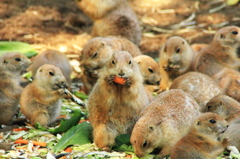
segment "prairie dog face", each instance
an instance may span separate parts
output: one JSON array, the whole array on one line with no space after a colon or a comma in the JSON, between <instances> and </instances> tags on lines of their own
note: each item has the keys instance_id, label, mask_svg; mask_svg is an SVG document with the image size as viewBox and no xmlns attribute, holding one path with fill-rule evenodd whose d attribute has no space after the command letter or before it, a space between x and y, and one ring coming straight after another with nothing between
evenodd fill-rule
<instances>
[{"instance_id":1,"label":"prairie dog face","mask_svg":"<svg viewBox=\"0 0 240 159\"><path fill-rule=\"evenodd\" d=\"M139 73L140 73L136 62L133 59L130 53L129 53L125 51L118 51L114 52L111 58L108 62L106 66L107 69L104 69L109 73L107 74L114 75L120 77L132 77L134 74Z\"/></svg>"},{"instance_id":2,"label":"prairie dog face","mask_svg":"<svg viewBox=\"0 0 240 159\"><path fill-rule=\"evenodd\" d=\"M136 56L134 59L137 63L140 69L142 75L146 84L159 85L161 80L159 66L157 62L152 58L150 56L144 55L138 55L140 56Z\"/></svg>"},{"instance_id":3,"label":"prairie dog face","mask_svg":"<svg viewBox=\"0 0 240 159\"><path fill-rule=\"evenodd\" d=\"M24 55L20 53L14 52L11 52L4 54L1 56L0 57L1 66L5 69L3 70L9 71L14 74L19 75L23 74L27 70L31 63L31 60L30 60Z\"/></svg>"},{"instance_id":4,"label":"prairie dog face","mask_svg":"<svg viewBox=\"0 0 240 159\"><path fill-rule=\"evenodd\" d=\"M135 153L137 156L138 157L143 157L147 154L151 153L156 147L157 149L159 145L158 141L160 141L159 137L160 139L162 135L162 134L161 130L158 125L153 124L149 125L146 123L144 123L145 118L140 118L136 125L134 127L131 137L130 141L134 148ZM142 124L139 124L140 123Z\"/></svg>"},{"instance_id":5,"label":"prairie dog face","mask_svg":"<svg viewBox=\"0 0 240 159\"><path fill-rule=\"evenodd\" d=\"M45 64L38 68L34 81L35 83L35 80L38 84L39 85L45 88L47 88L47 87L53 90L56 90L61 88L65 88L67 87L66 80L60 68L53 65L47 64Z\"/></svg>"},{"instance_id":6,"label":"prairie dog face","mask_svg":"<svg viewBox=\"0 0 240 159\"><path fill-rule=\"evenodd\" d=\"M233 107L237 106L237 108L240 104L234 99L226 95L219 95L215 97L210 100L206 105L208 111L211 112L219 114L219 115L227 120L228 116L230 112L231 109L232 111L236 108Z\"/></svg>"},{"instance_id":7,"label":"prairie dog face","mask_svg":"<svg viewBox=\"0 0 240 159\"><path fill-rule=\"evenodd\" d=\"M93 19L97 19L102 17L110 11L116 8L121 3L125 1L126 0L76 0L77 4L78 4L79 8L83 10L85 14L86 14Z\"/></svg>"},{"instance_id":8,"label":"prairie dog face","mask_svg":"<svg viewBox=\"0 0 240 159\"><path fill-rule=\"evenodd\" d=\"M217 31L217 32L214 37L214 41L216 41L220 42L223 46L234 47L235 49L240 46L240 28L236 26L227 26L229 27L225 27Z\"/></svg>"},{"instance_id":9,"label":"prairie dog face","mask_svg":"<svg viewBox=\"0 0 240 159\"><path fill-rule=\"evenodd\" d=\"M111 57L113 53L113 50L110 44L108 44L106 40L104 38L98 37L96 38L94 38L88 41L86 45L84 46L81 59L81 64L87 71L91 72L94 70L102 68L107 62Z\"/></svg>"},{"instance_id":10,"label":"prairie dog face","mask_svg":"<svg viewBox=\"0 0 240 159\"><path fill-rule=\"evenodd\" d=\"M180 72L184 71L190 67L192 59L194 54L190 46L185 39L182 38L177 36L176 36L169 38L163 47L161 48L160 53L160 67L163 67L165 71L170 72L168 71L173 71L175 72L180 71Z\"/></svg>"},{"instance_id":11,"label":"prairie dog face","mask_svg":"<svg viewBox=\"0 0 240 159\"><path fill-rule=\"evenodd\" d=\"M219 135L225 132L228 126L228 124L226 120L222 117L217 114L208 112L209 113L204 113L197 117L197 119L194 124L195 129L199 132L199 133L204 134L208 136L209 135Z\"/></svg>"}]
</instances>

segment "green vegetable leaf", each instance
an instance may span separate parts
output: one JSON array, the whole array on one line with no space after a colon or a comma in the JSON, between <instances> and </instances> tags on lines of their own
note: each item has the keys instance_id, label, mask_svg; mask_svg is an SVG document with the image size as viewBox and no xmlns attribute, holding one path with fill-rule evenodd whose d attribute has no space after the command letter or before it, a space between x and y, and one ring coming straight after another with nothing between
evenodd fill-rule
<instances>
[{"instance_id":1,"label":"green vegetable leaf","mask_svg":"<svg viewBox=\"0 0 240 159\"><path fill-rule=\"evenodd\" d=\"M37 55L37 54L36 50L32 47L31 46L30 44L22 42L14 41L0 41L0 55L1 55L8 52L19 52L25 55L29 58L33 56Z\"/></svg>"},{"instance_id":2,"label":"green vegetable leaf","mask_svg":"<svg viewBox=\"0 0 240 159\"><path fill-rule=\"evenodd\" d=\"M87 99L88 99L88 96L83 93L79 92L74 92L74 96L75 95L81 99L84 99L82 100Z\"/></svg>"},{"instance_id":3,"label":"green vegetable leaf","mask_svg":"<svg viewBox=\"0 0 240 159\"><path fill-rule=\"evenodd\" d=\"M130 142L130 134L122 134L118 136L117 136L115 140L115 145L113 146L113 150L122 151L134 152L133 148Z\"/></svg>"},{"instance_id":4,"label":"green vegetable leaf","mask_svg":"<svg viewBox=\"0 0 240 159\"><path fill-rule=\"evenodd\" d=\"M70 119L66 120L62 120L60 123L60 126L55 129L50 129L49 131L55 134L58 133L66 132L68 130L72 127L78 124L79 121L83 115L81 111L79 111L75 110L74 113L74 117L73 115Z\"/></svg>"},{"instance_id":5,"label":"green vegetable leaf","mask_svg":"<svg viewBox=\"0 0 240 159\"><path fill-rule=\"evenodd\" d=\"M62 137L54 148L54 152L57 152L66 148L67 146L75 144L82 145L87 143L91 143L92 142L91 137L92 131L93 129L90 123L86 122L84 122L82 123L77 125L68 130Z\"/></svg>"}]
</instances>

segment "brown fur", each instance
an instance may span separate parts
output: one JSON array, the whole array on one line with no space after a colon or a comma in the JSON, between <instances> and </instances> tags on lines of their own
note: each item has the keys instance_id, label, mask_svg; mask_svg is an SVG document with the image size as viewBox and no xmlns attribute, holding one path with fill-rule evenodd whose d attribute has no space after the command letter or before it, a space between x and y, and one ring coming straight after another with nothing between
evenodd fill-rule
<instances>
[{"instance_id":1,"label":"brown fur","mask_svg":"<svg viewBox=\"0 0 240 159\"><path fill-rule=\"evenodd\" d=\"M101 2L98 1L100 0L76 0L80 9L93 20L94 23L92 31L92 36L96 37L97 36L105 37L110 35L115 36L123 37L130 40L131 41L137 45L139 45L141 40L141 31L137 16L131 8L126 0L101 0Z\"/></svg>"},{"instance_id":2,"label":"brown fur","mask_svg":"<svg viewBox=\"0 0 240 159\"><path fill-rule=\"evenodd\" d=\"M228 144L228 142L226 138L224 138L223 134L226 130L228 126L228 124L226 120L220 116L214 113L204 113L197 117L197 118L190 130L188 134L178 141L174 147L170 158L173 159L213 159L222 154L224 150Z\"/></svg>"},{"instance_id":3,"label":"brown fur","mask_svg":"<svg viewBox=\"0 0 240 159\"><path fill-rule=\"evenodd\" d=\"M196 44L193 44L192 43L191 48L197 53L203 49L204 48L208 46L208 44L198 43L194 43Z\"/></svg>"},{"instance_id":4,"label":"brown fur","mask_svg":"<svg viewBox=\"0 0 240 159\"><path fill-rule=\"evenodd\" d=\"M177 36L172 36L174 37L170 37L161 49L160 52L160 59L159 63L160 67L160 73L162 77L161 83L160 86L160 91L163 91L168 89L174 79L179 76L189 71L193 70L193 62L195 55L195 54L190 46L186 40L182 38Z\"/></svg>"},{"instance_id":5,"label":"brown fur","mask_svg":"<svg viewBox=\"0 0 240 159\"><path fill-rule=\"evenodd\" d=\"M60 68L67 81L68 85L71 86L71 80L70 76L72 71L71 64L70 66L69 60L66 56L66 55L60 52L53 50L49 50L37 55L34 60L30 68L33 74L33 78L34 77L37 71L37 70L41 65L46 64L51 64L56 66Z\"/></svg>"},{"instance_id":6,"label":"brown fur","mask_svg":"<svg viewBox=\"0 0 240 159\"><path fill-rule=\"evenodd\" d=\"M67 87L66 86L66 80L60 68L56 66L48 64L45 64L41 66L37 70L34 81L25 88L24 89L20 98L20 105L21 111L26 117L26 118L30 120L30 124L33 125L37 122L41 124L42 126L46 126L54 122L60 114L61 106L62 102L61 97L63 96L64 92L63 88Z\"/></svg>"},{"instance_id":7,"label":"brown fur","mask_svg":"<svg viewBox=\"0 0 240 159\"><path fill-rule=\"evenodd\" d=\"M232 68L237 70L240 66L240 61L237 57L236 49L240 46L240 28L235 26L228 26L218 30L209 46L202 49L199 53L196 58L194 67L196 71L206 74L210 76L214 75L215 74L223 69L223 67L227 67Z\"/></svg>"},{"instance_id":8,"label":"brown fur","mask_svg":"<svg viewBox=\"0 0 240 159\"><path fill-rule=\"evenodd\" d=\"M170 87L170 89L181 89L186 92L192 95L195 100L196 100L200 107L200 111L203 112L207 111L206 107L206 103L215 96L221 94L222 94L222 90L214 80L210 77L204 74L197 72L190 72L183 75L182 75L175 79Z\"/></svg>"},{"instance_id":9,"label":"brown fur","mask_svg":"<svg viewBox=\"0 0 240 159\"><path fill-rule=\"evenodd\" d=\"M188 94L180 90L174 89L176 90L169 90L159 94L141 113L141 117L140 118L135 125L132 133L130 141L134 148L135 153L138 157L142 157L151 152L156 148L161 148L161 150L157 157L162 157L170 154L171 150L174 145L181 137L187 133L194 118L199 114L199 107L195 100Z\"/></svg>"},{"instance_id":10,"label":"brown fur","mask_svg":"<svg viewBox=\"0 0 240 159\"><path fill-rule=\"evenodd\" d=\"M99 69L101 69L107 62L111 57L114 51L126 51L128 52L134 57L141 54L140 49L139 51L138 47L128 40L124 38L108 37L96 37L94 38L89 40L84 47L81 56L81 62L80 60L82 71L83 69L84 74L82 79L88 93L92 88L94 84L95 84L98 77Z\"/></svg>"},{"instance_id":11,"label":"brown fur","mask_svg":"<svg viewBox=\"0 0 240 159\"><path fill-rule=\"evenodd\" d=\"M159 85L160 83L161 78L160 75L159 66L157 62L152 58L150 56L144 55L139 55L137 56L133 59L137 62L143 77L145 85L146 84L155 85Z\"/></svg>"},{"instance_id":12,"label":"brown fur","mask_svg":"<svg viewBox=\"0 0 240 159\"><path fill-rule=\"evenodd\" d=\"M157 62L152 58L150 56L144 55L139 55L134 58L134 60L137 62L144 80L145 89L148 95L149 99L149 101L151 101L155 98L154 97L151 93L159 90L159 86L161 79L159 68L159 66Z\"/></svg>"},{"instance_id":13,"label":"brown fur","mask_svg":"<svg viewBox=\"0 0 240 159\"><path fill-rule=\"evenodd\" d=\"M0 124L10 125L12 121L12 119L18 108L19 100L23 88L20 85L21 80L21 76L27 69L31 63L31 61L24 55L20 53L16 53L10 52L12 53L7 53L0 56L0 61L1 65L0 70Z\"/></svg>"},{"instance_id":14,"label":"brown fur","mask_svg":"<svg viewBox=\"0 0 240 159\"><path fill-rule=\"evenodd\" d=\"M233 98L239 102L240 102L240 73L237 71L232 69L226 68L224 68L224 69L216 74L212 77L219 85L223 90L223 93Z\"/></svg>"},{"instance_id":15,"label":"brown fur","mask_svg":"<svg viewBox=\"0 0 240 159\"><path fill-rule=\"evenodd\" d=\"M216 113L223 117L226 121L230 122L235 119L235 118L240 117L240 103L234 99L226 95L218 95L210 100L206 105L207 110L211 112Z\"/></svg>"},{"instance_id":16,"label":"brown fur","mask_svg":"<svg viewBox=\"0 0 240 159\"><path fill-rule=\"evenodd\" d=\"M89 96L88 104L89 114L89 118L93 127L94 131L93 132L94 142L100 149L109 150L109 147L113 145L116 136L120 134L131 133L133 127L136 121L138 120L140 112L148 103L147 95L144 89L142 76L136 63L128 52L124 51L116 51L100 73L100 76L92 91ZM126 79L126 83L123 85L118 84L113 82L114 76L118 76L122 77Z\"/></svg>"},{"instance_id":17,"label":"brown fur","mask_svg":"<svg viewBox=\"0 0 240 159\"><path fill-rule=\"evenodd\" d=\"M240 142L239 137L240 139L240 133L239 129L240 125L240 117L239 117L235 119L231 121L231 122L225 134L226 134L226 136L230 144L230 145L235 146L239 151L240 149Z\"/></svg>"}]
</instances>

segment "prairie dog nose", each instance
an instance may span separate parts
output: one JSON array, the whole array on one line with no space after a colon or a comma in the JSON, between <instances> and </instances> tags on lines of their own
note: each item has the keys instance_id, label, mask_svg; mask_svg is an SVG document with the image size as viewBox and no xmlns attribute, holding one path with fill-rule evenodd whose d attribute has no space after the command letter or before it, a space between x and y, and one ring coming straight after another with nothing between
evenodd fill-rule
<instances>
[{"instance_id":1,"label":"prairie dog nose","mask_svg":"<svg viewBox=\"0 0 240 159\"><path fill-rule=\"evenodd\" d=\"M122 71L124 70L119 70L121 71L117 74L120 76L124 76L126 74Z\"/></svg>"},{"instance_id":2,"label":"prairie dog nose","mask_svg":"<svg viewBox=\"0 0 240 159\"><path fill-rule=\"evenodd\" d=\"M172 64L172 60L168 59L168 64Z\"/></svg>"}]
</instances>

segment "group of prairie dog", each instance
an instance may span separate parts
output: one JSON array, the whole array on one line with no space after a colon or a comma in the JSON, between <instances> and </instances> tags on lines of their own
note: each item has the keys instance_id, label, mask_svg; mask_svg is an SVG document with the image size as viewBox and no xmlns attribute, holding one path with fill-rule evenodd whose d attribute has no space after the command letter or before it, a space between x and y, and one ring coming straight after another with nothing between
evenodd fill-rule
<instances>
[{"instance_id":1,"label":"group of prairie dog","mask_svg":"<svg viewBox=\"0 0 240 159\"><path fill-rule=\"evenodd\" d=\"M219 108L219 111L213 112L208 105L216 96L227 95L236 94L230 97L237 99L237 93L234 89L235 86L240 84L237 80L238 74L233 74L230 76L224 76L229 72L238 70L238 59L235 55L234 49L240 46L238 41L240 36L236 32L240 31L239 27L233 26L223 28L216 32L212 42L203 48L198 52L194 51L187 41L180 37L176 36L170 37L160 49L160 59L158 64L152 58L142 54L134 44L128 41L127 48L122 38L110 37L96 37L87 42L83 49L80 62L87 82L91 81L89 93L89 118L93 125L94 132L93 133L94 143L100 148L104 150L109 150L114 144L114 138L118 135L124 133L131 133L131 142L138 157L142 157L155 150L158 150L157 156L161 158L167 156L171 156L171 158L195 158L213 158L221 155L228 145L232 145L238 147L240 143L235 140L240 134L235 132L234 126L238 124L240 118L238 108L232 107ZM148 91L142 87L149 84L159 85L161 93L154 98L149 98ZM124 78L125 84L119 84L114 81L116 77ZM146 103L140 107L141 111L135 107L135 102ZM141 73L141 79L139 72L135 70L137 63ZM228 118L234 118L234 122L229 123ZM225 51L219 51L213 47L220 48ZM139 90L145 93L136 95ZM154 73L158 69L160 73L156 74ZM187 117L187 109L190 113ZM225 113L218 113L222 110ZM226 85L231 87L224 88ZM209 48L213 50L208 52ZM185 146L187 150L183 151ZM209 111L213 113L206 113Z\"/></svg>"},{"instance_id":2,"label":"group of prairie dog","mask_svg":"<svg viewBox=\"0 0 240 159\"><path fill-rule=\"evenodd\" d=\"M233 145L240 149L240 144L237 140L240 136L236 129L239 125L240 113L240 107L237 89L240 85L238 70L240 66L240 62L235 51L240 45L240 28L235 26L224 27L216 33L211 43L197 52L189 44L184 38L177 36L170 37L160 49L158 62L149 56L142 54L138 47L141 39L141 33L137 18L125 0L103 0L104 3L99 3L95 0L78 0L79 7L94 21L92 33L94 37L86 43L80 56L80 66L83 72L82 79L86 91L89 95L88 104L89 119L93 127L93 141L100 149L109 151L114 144L116 137L121 134L131 134L131 143L137 156L142 157L156 149L158 158L169 156L173 158L214 158L222 154L227 145ZM33 126L37 122L46 127L55 121L60 114L62 103L61 98L65 96L65 91L71 84L71 68L68 58L63 54L56 51L47 51L36 56L31 66L28 59L19 54L8 54L0 57L0 61L3 66L0 70L2 77L0 84L0 96L1 100L0 109L0 124L10 124L12 119L20 103L20 110ZM33 74L33 81L24 88L20 87L21 75L29 66ZM159 94L154 98L148 85L159 86ZM124 83L119 83L116 79L122 79Z\"/></svg>"},{"instance_id":3,"label":"group of prairie dog","mask_svg":"<svg viewBox=\"0 0 240 159\"><path fill-rule=\"evenodd\" d=\"M43 126L47 126L55 121L59 117L62 104L61 103L61 98L65 96L65 91L71 84L70 73L71 75L71 66L68 59L65 54L61 53L57 51L50 50L42 53L38 55L34 58L33 62L24 55L20 53L11 52L3 54L0 58L1 64L0 73L1 71L0 97L1 101L0 108L0 124L9 125L11 124L20 104L20 109L21 113L25 115L26 119L29 121L32 126L38 122ZM22 75L29 67L33 75L33 82L28 84L26 87L21 86L21 82L23 81Z\"/></svg>"}]
</instances>

